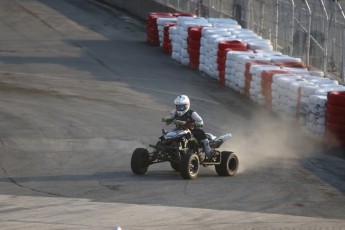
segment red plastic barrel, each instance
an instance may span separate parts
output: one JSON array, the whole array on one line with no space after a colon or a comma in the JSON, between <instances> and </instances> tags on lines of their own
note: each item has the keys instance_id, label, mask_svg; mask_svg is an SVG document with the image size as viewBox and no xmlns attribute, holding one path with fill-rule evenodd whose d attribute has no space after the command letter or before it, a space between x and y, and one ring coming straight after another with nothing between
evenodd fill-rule
<instances>
[{"instance_id":1,"label":"red plastic barrel","mask_svg":"<svg viewBox=\"0 0 345 230\"><path fill-rule=\"evenodd\" d=\"M188 40L187 38L188 51L190 60L189 64L190 68L195 69L195 70L199 69L200 60L200 49L201 43L202 29L206 26L194 26L188 28Z\"/></svg>"},{"instance_id":2,"label":"red plastic barrel","mask_svg":"<svg viewBox=\"0 0 345 230\"><path fill-rule=\"evenodd\" d=\"M177 23L168 23L164 25L164 32L163 39L163 43L162 48L163 46L163 51L170 55L172 54L172 46L171 39L169 33L169 28L177 25L175 24Z\"/></svg>"},{"instance_id":3,"label":"red plastic barrel","mask_svg":"<svg viewBox=\"0 0 345 230\"><path fill-rule=\"evenodd\" d=\"M224 49L229 48L239 50L247 50L247 44L246 42L242 42L237 40L232 40L230 41L223 41L219 42L218 47L218 49Z\"/></svg>"},{"instance_id":4,"label":"red plastic barrel","mask_svg":"<svg viewBox=\"0 0 345 230\"><path fill-rule=\"evenodd\" d=\"M327 108L326 113L326 134L327 140L333 144L342 145L340 146L345 146L345 92L339 92L336 91L328 93L327 98L328 99L326 107Z\"/></svg>"},{"instance_id":5,"label":"red plastic barrel","mask_svg":"<svg viewBox=\"0 0 345 230\"><path fill-rule=\"evenodd\" d=\"M272 89L273 75L278 74L284 74L288 73L288 71L282 70L264 70L261 74L262 79L261 84L262 93L265 99L265 108L269 110L271 110L272 106Z\"/></svg>"},{"instance_id":6,"label":"red plastic barrel","mask_svg":"<svg viewBox=\"0 0 345 230\"><path fill-rule=\"evenodd\" d=\"M307 69L307 68L304 64L303 62L278 62L274 64L276 65L283 68L284 67L292 68L296 68Z\"/></svg>"},{"instance_id":7,"label":"red plastic barrel","mask_svg":"<svg viewBox=\"0 0 345 230\"><path fill-rule=\"evenodd\" d=\"M172 15L175 17L181 17L179 16L190 17L196 17L196 15L191 13L173 13Z\"/></svg>"}]
</instances>

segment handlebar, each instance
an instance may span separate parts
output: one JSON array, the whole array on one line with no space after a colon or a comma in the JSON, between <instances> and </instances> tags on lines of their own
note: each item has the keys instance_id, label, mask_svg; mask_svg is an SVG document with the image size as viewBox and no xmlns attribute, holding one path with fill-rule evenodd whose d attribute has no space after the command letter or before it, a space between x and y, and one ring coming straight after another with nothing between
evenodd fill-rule
<instances>
[{"instance_id":1,"label":"handlebar","mask_svg":"<svg viewBox=\"0 0 345 230\"><path fill-rule=\"evenodd\" d=\"M182 125L183 126L187 124L187 122L185 121L177 120L173 120L172 123L174 123L176 125Z\"/></svg>"},{"instance_id":2,"label":"handlebar","mask_svg":"<svg viewBox=\"0 0 345 230\"><path fill-rule=\"evenodd\" d=\"M185 121L183 121L175 119L164 119L166 120L162 120L168 125L173 124L183 129L188 129L192 130L195 126L195 123L188 123Z\"/></svg>"},{"instance_id":3,"label":"handlebar","mask_svg":"<svg viewBox=\"0 0 345 230\"><path fill-rule=\"evenodd\" d=\"M185 121L178 120L175 120L171 122L173 123L178 127L179 127L183 129L187 129L191 130L194 129L195 125L194 123L188 123Z\"/></svg>"}]
</instances>

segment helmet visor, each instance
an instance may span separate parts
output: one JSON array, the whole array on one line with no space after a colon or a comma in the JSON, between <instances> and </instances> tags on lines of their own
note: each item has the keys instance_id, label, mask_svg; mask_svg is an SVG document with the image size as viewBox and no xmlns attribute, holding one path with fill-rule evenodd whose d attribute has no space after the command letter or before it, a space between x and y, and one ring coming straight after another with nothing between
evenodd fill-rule
<instances>
[{"instance_id":1,"label":"helmet visor","mask_svg":"<svg viewBox=\"0 0 345 230\"><path fill-rule=\"evenodd\" d=\"M179 111L185 111L187 109L187 105L176 105L176 110Z\"/></svg>"}]
</instances>

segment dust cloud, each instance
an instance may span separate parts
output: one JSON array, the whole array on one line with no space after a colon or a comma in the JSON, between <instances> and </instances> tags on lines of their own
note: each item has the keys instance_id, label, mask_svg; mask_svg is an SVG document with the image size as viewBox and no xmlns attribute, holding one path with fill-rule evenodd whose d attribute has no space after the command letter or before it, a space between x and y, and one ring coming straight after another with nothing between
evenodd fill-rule
<instances>
[{"instance_id":1,"label":"dust cloud","mask_svg":"<svg viewBox=\"0 0 345 230\"><path fill-rule=\"evenodd\" d=\"M266 111L257 109L253 113L250 119L232 130L233 138L228 142L224 142L223 148L234 151L238 157L240 162L239 171L257 170L258 168L263 167L278 161L282 163L285 161L290 161L297 160L302 157L307 157L318 152L319 144L307 137L305 133L301 131L303 128L296 121L288 120L282 118L274 115Z\"/></svg>"}]
</instances>

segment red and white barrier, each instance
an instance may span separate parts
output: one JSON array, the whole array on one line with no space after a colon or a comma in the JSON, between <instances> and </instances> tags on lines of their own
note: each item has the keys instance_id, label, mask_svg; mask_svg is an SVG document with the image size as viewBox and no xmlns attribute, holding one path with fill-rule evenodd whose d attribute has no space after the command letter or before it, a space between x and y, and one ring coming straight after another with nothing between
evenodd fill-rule
<instances>
[{"instance_id":1,"label":"red and white barrier","mask_svg":"<svg viewBox=\"0 0 345 230\"><path fill-rule=\"evenodd\" d=\"M326 77L322 71L312 71L298 58L285 55L278 51L274 51L271 41L262 38L252 31L247 29L242 29L238 23L232 19L211 18L207 19L188 14L152 13L147 16L147 43L157 46L161 44L165 52L171 54L172 58L193 69L199 70L206 75L217 80L222 84L238 92L247 96L253 101L289 120L298 122L308 135L321 140L325 139L335 141L345 146L345 86L341 85L336 81Z\"/></svg>"}]
</instances>

